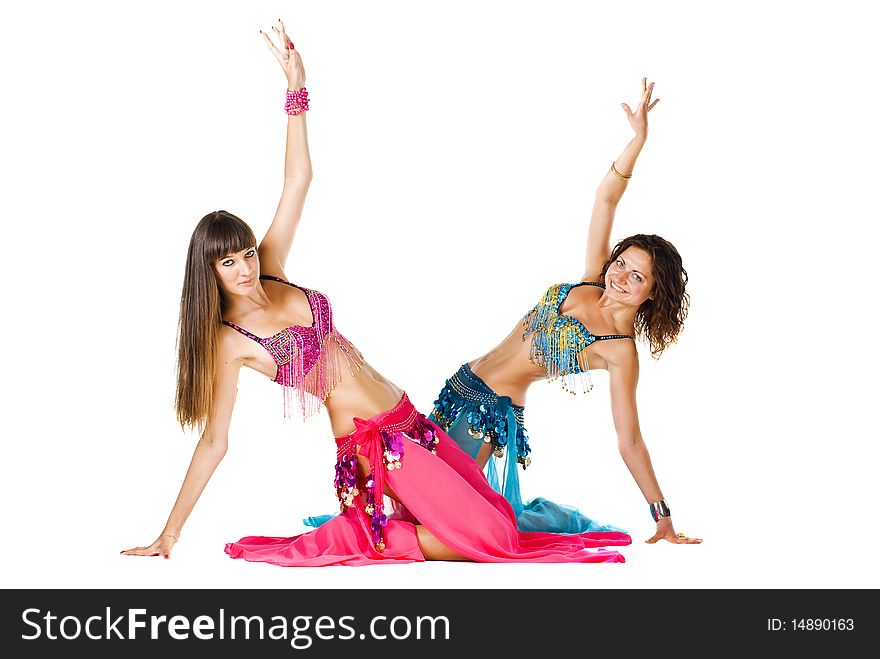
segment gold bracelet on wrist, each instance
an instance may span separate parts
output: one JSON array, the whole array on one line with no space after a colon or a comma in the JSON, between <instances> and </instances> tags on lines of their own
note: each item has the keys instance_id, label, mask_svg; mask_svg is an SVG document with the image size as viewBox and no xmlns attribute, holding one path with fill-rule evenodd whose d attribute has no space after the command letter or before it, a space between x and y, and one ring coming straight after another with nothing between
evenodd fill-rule
<instances>
[{"instance_id":1,"label":"gold bracelet on wrist","mask_svg":"<svg viewBox=\"0 0 880 659\"><path fill-rule=\"evenodd\" d=\"M620 180L625 182L632 178L632 174L625 175L618 171L615 165L615 162L612 162L610 169L611 172L617 176Z\"/></svg>"}]
</instances>

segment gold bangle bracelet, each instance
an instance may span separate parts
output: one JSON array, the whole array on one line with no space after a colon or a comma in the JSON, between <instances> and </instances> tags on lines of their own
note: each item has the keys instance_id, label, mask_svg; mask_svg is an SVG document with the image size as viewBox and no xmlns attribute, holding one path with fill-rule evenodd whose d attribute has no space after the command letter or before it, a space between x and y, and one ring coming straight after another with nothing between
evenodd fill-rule
<instances>
[{"instance_id":1,"label":"gold bangle bracelet","mask_svg":"<svg viewBox=\"0 0 880 659\"><path fill-rule=\"evenodd\" d=\"M632 178L632 174L625 175L618 171L615 165L615 162L612 162L610 169L610 171L616 175L619 179L625 182Z\"/></svg>"}]
</instances>

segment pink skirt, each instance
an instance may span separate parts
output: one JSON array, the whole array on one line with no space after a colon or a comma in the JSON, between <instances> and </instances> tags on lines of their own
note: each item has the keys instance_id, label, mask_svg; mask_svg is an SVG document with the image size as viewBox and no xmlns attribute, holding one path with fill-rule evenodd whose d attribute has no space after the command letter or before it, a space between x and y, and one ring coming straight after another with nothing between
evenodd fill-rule
<instances>
[{"instance_id":1,"label":"pink skirt","mask_svg":"<svg viewBox=\"0 0 880 659\"><path fill-rule=\"evenodd\" d=\"M313 531L290 537L249 536L226 545L225 550L230 557L285 566L362 565L394 562L405 563L425 560L417 541L416 524L421 524L450 549L476 562L625 562L622 554L601 547L630 545L631 537L623 532L587 532L579 534L560 534L518 531L514 512L507 500L490 486L483 472L469 456L435 424L416 411L405 394L394 408L367 420L355 418L356 431L337 440L336 488L343 512ZM401 501L404 514L387 517L382 502L386 482ZM356 453L368 458L372 470L365 479L358 471Z\"/></svg>"}]
</instances>

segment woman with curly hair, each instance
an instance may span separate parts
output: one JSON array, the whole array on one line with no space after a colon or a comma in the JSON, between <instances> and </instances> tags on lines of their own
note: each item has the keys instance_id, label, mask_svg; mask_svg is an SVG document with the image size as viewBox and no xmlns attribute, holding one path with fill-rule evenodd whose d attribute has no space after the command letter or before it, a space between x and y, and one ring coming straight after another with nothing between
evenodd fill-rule
<instances>
[{"instance_id":1,"label":"woman with curly hair","mask_svg":"<svg viewBox=\"0 0 880 659\"><path fill-rule=\"evenodd\" d=\"M585 270L580 282L552 284L502 342L480 358L466 363L444 383L431 416L487 473L490 483L506 497L516 512L519 530L564 533L619 530L612 526L601 526L575 509L540 498L524 503L521 497L517 466L528 467L532 458L523 419L526 390L536 380L560 381L563 389L573 394L593 389L589 369L605 369L609 372L611 407L620 454L650 507L657 529L648 542L664 539L674 543L697 543L701 540L676 533L639 427L636 398L639 365L635 337L645 340L653 357L659 357L679 336L688 311L687 276L677 249L658 235L634 234L611 246L610 237L615 212L648 134L647 114L660 100L651 101L654 84L642 79L642 97L634 112L627 104L622 105L635 134L599 184L589 226Z\"/></svg>"}]
</instances>

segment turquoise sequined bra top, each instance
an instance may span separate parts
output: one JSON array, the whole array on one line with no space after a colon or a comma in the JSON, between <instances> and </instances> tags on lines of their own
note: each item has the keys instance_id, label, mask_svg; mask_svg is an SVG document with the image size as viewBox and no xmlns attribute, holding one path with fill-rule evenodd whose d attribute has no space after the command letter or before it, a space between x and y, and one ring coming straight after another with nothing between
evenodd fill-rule
<instances>
[{"instance_id":1,"label":"turquoise sequined bra top","mask_svg":"<svg viewBox=\"0 0 880 659\"><path fill-rule=\"evenodd\" d=\"M598 340L621 339L634 339L629 335L594 335L576 318L559 313L559 309L572 288L584 285L606 288L603 284L596 282L582 282L574 284L556 284L548 288L536 306L523 317L524 332L522 338L531 337L529 358L535 364L546 367L548 380L562 379L563 390L573 393L590 391L593 386L590 376L585 348Z\"/></svg>"}]
</instances>

